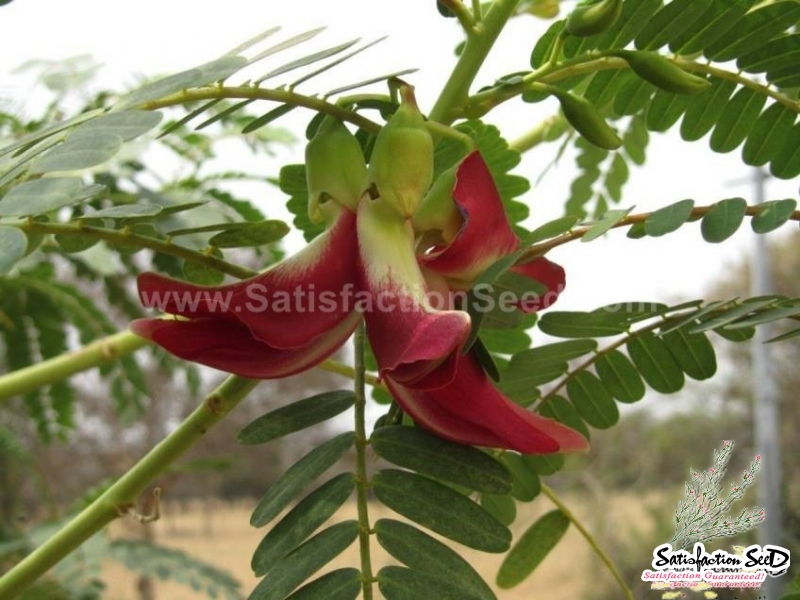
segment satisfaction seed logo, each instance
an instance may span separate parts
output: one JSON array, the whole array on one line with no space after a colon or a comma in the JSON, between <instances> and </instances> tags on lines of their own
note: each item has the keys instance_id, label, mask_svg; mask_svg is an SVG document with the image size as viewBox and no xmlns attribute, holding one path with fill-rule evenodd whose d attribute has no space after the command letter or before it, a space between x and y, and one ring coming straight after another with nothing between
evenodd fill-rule
<instances>
[{"instance_id":1,"label":"satisfaction seed logo","mask_svg":"<svg viewBox=\"0 0 800 600\"><path fill-rule=\"evenodd\" d=\"M764 511L758 507L745 508L735 515L729 511L733 503L742 498L747 488L754 483L756 474L761 465L761 457L757 455L738 483L731 483L729 491L725 494L721 485L734 445L732 441L724 441L722 449L714 451L714 464L709 470L700 472L691 469L691 477L685 488L685 497L679 503L675 517L675 534L670 541L654 549L651 568L642 572L641 581L651 582L651 589L689 588L698 591L714 588L759 588L768 576L775 577L785 574L790 566L790 552L786 548L770 544L733 547L735 555L724 550L706 551L705 543L717 538L732 536L752 529L765 519ZM671 598L674 592L668 592L662 598Z\"/></svg>"}]
</instances>

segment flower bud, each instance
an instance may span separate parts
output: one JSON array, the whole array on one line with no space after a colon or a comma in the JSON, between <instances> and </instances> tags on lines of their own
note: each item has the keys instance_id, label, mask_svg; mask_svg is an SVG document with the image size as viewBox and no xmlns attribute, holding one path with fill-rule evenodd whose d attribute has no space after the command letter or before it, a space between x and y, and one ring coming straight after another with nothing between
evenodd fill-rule
<instances>
[{"instance_id":1,"label":"flower bud","mask_svg":"<svg viewBox=\"0 0 800 600\"><path fill-rule=\"evenodd\" d=\"M550 88L551 92L558 97L565 118L587 141L599 147L610 150L618 149L623 144L616 132L608 124L588 100L557 88Z\"/></svg>"},{"instance_id":2,"label":"flower bud","mask_svg":"<svg viewBox=\"0 0 800 600\"><path fill-rule=\"evenodd\" d=\"M305 150L306 172L309 200L308 210L311 222L319 222L337 212L337 204L354 212L365 185L367 169L359 142L338 119L327 116L320 125L315 135L307 145Z\"/></svg>"},{"instance_id":3,"label":"flower bud","mask_svg":"<svg viewBox=\"0 0 800 600\"><path fill-rule=\"evenodd\" d=\"M681 94L694 94L704 91L711 85L706 79L690 74L663 56L654 52L621 50L613 54L624 59L635 73L641 78L666 91Z\"/></svg>"},{"instance_id":4,"label":"flower bud","mask_svg":"<svg viewBox=\"0 0 800 600\"><path fill-rule=\"evenodd\" d=\"M593 1L581 1L567 19L565 27L566 32L575 36L584 37L600 33L611 27L620 15L622 7L622 0L605 0Z\"/></svg>"},{"instance_id":5,"label":"flower bud","mask_svg":"<svg viewBox=\"0 0 800 600\"><path fill-rule=\"evenodd\" d=\"M375 187L376 194L395 209L401 216L410 217L417 209L431 184L433 173L433 141L426 127L424 118L417 107L412 86L404 85L400 88L401 103L397 110L377 136L369 165L369 188Z\"/></svg>"}]
</instances>

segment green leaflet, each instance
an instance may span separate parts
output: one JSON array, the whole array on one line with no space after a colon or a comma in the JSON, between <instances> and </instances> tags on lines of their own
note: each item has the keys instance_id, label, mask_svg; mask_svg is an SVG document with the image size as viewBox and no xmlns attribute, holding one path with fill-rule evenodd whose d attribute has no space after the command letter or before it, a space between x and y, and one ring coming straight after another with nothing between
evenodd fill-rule
<instances>
[{"instance_id":1,"label":"green leaflet","mask_svg":"<svg viewBox=\"0 0 800 600\"><path fill-rule=\"evenodd\" d=\"M538 327L542 332L552 336L568 338L603 337L617 335L623 333L627 330L627 323L616 314L608 312L549 311L538 320Z\"/></svg>"},{"instance_id":2,"label":"green leaflet","mask_svg":"<svg viewBox=\"0 0 800 600\"><path fill-rule=\"evenodd\" d=\"M337 390L319 394L293 403L270 412L256 419L243 428L238 437L239 442L243 444L257 444L264 443L303 429L332 418L348 409L353 405L355 397L353 392L348 390Z\"/></svg>"},{"instance_id":3,"label":"green leaflet","mask_svg":"<svg viewBox=\"0 0 800 600\"><path fill-rule=\"evenodd\" d=\"M682 34L695 23L697 19L711 6L711 0L673 0L658 11L645 23L643 28L635 38L635 47L640 50L657 50Z\"/></svg>"},{"instance_id":4,"label":"green leaflet","mask_svg":"<svg viewBox=\"0 0 800 600\"><path fill-rule=\"evenodd\" d=\"M147 84L122 97L113 109L119 111L132 108L148 102L157 100L169 95L191 87L198 87L222 80L237 72L248 64L248 60L241 56L226 56L194 68L171 75Z\"/></svg>"},{"instance_id":5,"label":"green leaflet","mask_svg":"<svg viewBox=\"0 0 800 600\"><path fill-rule=\"evenodd\" d=\"M525 245L532 245L540 241L556 237L559 235L569 232L578 222L578 218L573 216L567 216L553 220L538 227L527 236L524 241Z\"/></svg>"},{"instance_id":6,"label":"green leaflet","mask_svg":"<svg viewBox=\"0 0 800 600\"><path fill-rule=\"evenodd\" d=\"M114 206L96 211L83 215L82 219L101 219L105 218L112 219L124 219L142 217L154 217L158 215L163 211L163 207L155 204L136 203L132 204ZM88 225L92 223L84 223Z\"/></svg>"},{"instance_id":7,"label":"green leaflet","mask_svg":"<svg viewBox=\"0 0 800 600\"><path fill-rule=\"evenodd\" d=\"M638 76L636 77L628 78L622 86L614 99L613 106L614 113L621 116L634 115L647 105L654 93L659 89L654 85Z\"/></svg>"},{"instance_id":8,"label":"green leaflet","mask_svg":"<svg viewBox=\"0 0 800 600\"><path fill-rule=\"evenodd\" d=\"M774 37L793 25L800 19L800 4L791 0L777 2L763 5L745 15L720 39L706 48L705 54L709 59L720 62L725 62L756 51L767 43Z\"/></svg>"},{"instance_id":9,"label":"green leaflet","mask_svg":"<svg viewBox=\"0 0 800 600\"><path fill-rule=\"evenodd\" d=\"M570 521L560 510L556 509L547 513L538 519L518 540L505 558L498 572L497 583L499 587L507 589L518 585L534 571L561 539L569 526Z\"/></svg>"},{"instance_id":10,"label":"green leaflet","mask_svg":"<svg viewBox=\"0 0 800 600\"><path fill-rule=\"evenodd\" d=\"M646 234L653 237L658 237L674 231L680 228L689 218L694 205L694 201L690 199L685 199L657 210L648 217L644 225Z\"/></svg>"},{"instance_id":11,"label":"green leaflet","mask_svg":"<svg viewBox=\"0 0 800 600\"><path fill-rule=\"evenodd\" d=\"M205 264L192 261L184 261L182 268L183 273L187 280L196 284L213 286L214 285L219 285L225 280L225 274L218 270ZM216 248L210 250L210 255L221 259L225 258L222 251Z\"/></svg>"},{"instance_id":12,"label":"green leaflet","mask_svg":"<svg viewBox=\"0 0 800 600\"><path fill-rule=\"evenodd\" d=\"M684 386L684 377L683 372L662 340L649 331L629 340L626 345L630 358L647 384L656 391L667 394L676 392Z\"/></svg>"},{"instance_id":13,"label":"green leaflet","mask_svg":"<svg viewBox=\"0 0 800 600\"><path fill-rule=\"evenodd\" d=\"M727 326L726 329L731 330L751 327L788 317L797 316L800 312L800 304L796 301L790 301L785 307L782 303L777 307L760 311L753 315L739 320Z\"/></svg>"},{"instance_id":14,"label":"green leaflet","mask_svg":"<svg viewBox=\"0 0 800 600\"><path fill-rule=\"evenodd\" d=\"M787 179L800 175L800 122L794 125L785 138L777 154L772 160L770 164L770 173L776 177Z\"/></svg>"},{"instance_id":15,"label":"green leaflet","mask_svg":"<svg viewBox=\"0 0 800 600\"><path fill-rule=\"evenodd\" d=\"M701 224L701 232L704 239L708 242L715 243L719 243L727 239L736 232L743 222L747 207L746 201L741 198L731 198L716 202L709 211L703 218Z\"/></svg>"},{"instance_id":16,"label":"green leaflet","mask_svg":"<svg viewBox=\"0 0 800 600\"><path fill-rule=\"evenodd\" d=\"M714 0L702 15L696 18L684 32L670 41L669 46L671 51L676 54L691 55L700 52L725 35L730 28L734 26L756 0Z\"/></svg>"},{"instance_id":17,"label":"green leaflet","mask_svg":"<svg viewBox=\"0 0 800 600\"><path fill-rule=\"evenodd\" d=\"M82 201L79 195L83 187L81 179L76 177L48 177L26 181L11 189L0 201L0 217L29 216L43 214Z\"/></svg>"},{"instance_id":18,"label":"green leaflet","mask_svg":"<svg viewBox=\"0 0 800 600\"><path fill-rule=\"evenodd\" d=\"M685 112L689 106L694 100L690 95L667 92L662 90L657 90L646 110L646 121L647 129L653 131L664 132L671 128Z\"/></svg>"},{"instance_id":19,"label":"green leaflet","mask_svg":"<svg viewBox=\"0 0 800 600\"><path fill-rule=\"evenodd\" d=\"M583 370L575 373L567 382L567 394L583 420L591 426L602 429L609 428L619 420L619 412L615 402L600 380L593 374Z\"/></svg>"},{"instance_id":20,"label":"green leaflet","mask_svg":"<svg viewBox=\"0 0 800 600\"><path fill-rule=\"evenodd\" d=\"M290 228L281 220L265 220L257 222L242 223L240 226L223 231L210 238L208 243L213 246L224 248L255 247L270 244L280 240L289 232Z\"/></svg>"},{"instance_id":21,"label":"green leaflet","mask_svg":"<svg viewBox=\"0 0 800 600\"><path fill-rule=\"evenodd\" d=\"M724 153L732 151L742 143L755 126L758 117L767 99L765 95L759 94L746 87L741 87L728 102L727 107L719 118L710 139L710 147L716 152Z\"/></svg>"},{"instance_id":22,"label":"green leaflet","mask_svg":"<svg viewBox=\"0 0 800 600\"><path fill-rule=\"evenodd\" d=\"M373 478L373 490L378 499L391 509L408 518L448 538L475 549L487 552L503 552L508 549L511 539L511 532L487 512L474 502L452 489L434 481L413 473L391 469L379 471Z\"/></svg>"},{"instance_id":23,"label":"green leaflet","mask_svg":"<svg viewBox=\"0 0 800 600\"><path fill-rule=\"evenodd\" d=\"M553 343L524 350L513 356L508 367L503 373L500 386L502 390L516 401L525 405L538 398L538 391L536 386L549 382L563 375L568 369L568 361L594 351L597 346L597 342L589 339L578 339L569 341Z\"/></svg>"},{"instance_id":24,"label":"green leaflet","mask_svg":"<svg viewBox=\"0 0 800 600\"><path fill-rule=\"evenodd\" d=\"M560 422L576 430L588 440L590 439L590 431L586 424L580 416L572 404L566 399L560 396L549 396L537 411L543 416L555 419Z\"/></svg>"},{"instance_id":25,"label":"green leaflet","mask_svg":"<svg viewBox=\"0 0 800 600\"><path fill-rule=\"evenodd\" d=\"M700 139L708 133L725 111L730 98L736 87L736 83L717 78L711 78L712 87L698 96L688 107L684 115L680 130L682 138L687 141L695 141Z\"/></svg>"},{"instance_id":26,"label":"green leaflet","mask_svg":"<svg viewBox=\"0 0 800 600\"><path fill-rule=\"evenodd\" d=\"M335 463L352 447L355 437L353 432L344 432L312 450L286 471L269 489L259 502L251 517L250 522L255 528L265 525L277 516L304 488Z\"/></svg>"},{"instance_id":27,"label":"green leaflet","mask_svg":"<svg viewBox=\"0 0 800 600\"><path fill-rule=\"evenodd\" d=\"M704 333L690 333L682 328L665 334L662 339L680 367L688 376L696 380L704 380L710 378L716 373L717 367L715 352L713 347Z\"/></svg>"},{"instance_id":28,"label":"green leaflet","mask_svg":"<svg viewBox=\"0 0 800 600\"><path fill-rule=\"evenodd\" d=\"M97 132L90 134L85 134L78 137L69 136L64 143L56 146L47 153L33 161L30 167L31 174L40 174L55 171L70 171L89 168L103 163L113 158L122 147L122 138L112 133Z\"/></svg>"},{"instance_id":29,"label":"green leaflet","mask_svg":"<svg viewBox=\"0 0 800 600\"><path fill-rule=\"evenodd\" d=\"M361 592L362 587L360 570L353 568L341 568L330 572L312 581L288 596L286 600L318 600L322 598L326 600L356 600Z\"/></svg>"},{"instance_id":30,"label":"green leaflet","mask_svg":"<svg viewBox=\"0 0 800 600\"><path fill-rule=\"evenodd\" d=\"M28 240L25 234L16 227L0 226L0 276L8 273L19 260L25 255L28 244Z\"/></svg>"},{"instance_id":31,"label":"green leaflet","mask_svg":"<svg viewBox=\"0 0 800 600\"><path fill-rule=\"evenodd\" d=\"M562 469L565 462L564 454L541 454L539 455L531 454L522 456L524 462L531 468L540 475L551 475L556 473Z\"/></svg>"},{"instance_id":32,"label":"green leaflet","mask_svg":"<svg viewBox=\"0 0 800 600\"><path fill-rule=\"evenodd\" d=\"M278 562L267 576L263 578L250 595L248 600L282 600L301 583L346 549L358 537L358 521L352 520L342 522L332 526L315 535Z\"/></svg>"},{"instance_id":33,"label":"green leaflet","mask_svg":"<svg viewBox=\"0 0 800 600\"><path fill-rule=\"evenodd\" d=\"M279 189L290 196L286 203L287 210L294 215L293 223L296 228L302 231L307 243L324 231L325 227L324 223L312 223L308 214L308 191L304 165L286 165L281 168L279 176Z\"/></svg>"},{"instance_id":34,"label":"green leaflet","mask_svg":"<svg viewBox=\"0 0 800 600\"><path fill-rule=\"evenodd\" d=\"M610 210L604 213L600 220L592 224L589 230L581 239L581 242L588 242L598 238L607 232L628 215L632 211L632 207L628 209Z\"/></svg>"},{"instance_id":35,"label":"green leaflet","mask_svg":"<svg viewBox=\"0 0 800 600\"><path fill-rule=\"evenodd\" d=\"M502 456L502 460L512 474L513 478L513 484L511 494L515 499L525 502L530 502L541 492L541 485L538 474L531 465L527 463L522 455L509 451L505 451Z\"/></svg>"},{"instance_id":36,"label":"green leaflet","mask_svg":"<svg viewBox=\"0 0 800 600\"><path fill-rule=\"evenodd\" d=\"M413 570L440 579L442 573L447 573L446 581L461 592L462 596L482 600L493 600L497 597L470 564L449 547L413 526L399 521L388 519L379 519L374 526L378 543L392 556Z\"/></svg>"},{"instance_id":37,"label":"green leaflet","mask_svg":"<svg viewBox=\"0 0 800 600\"><path fill-rule=\"evenodd\" d=\"M773 71L790 67L796 67L800 62L800 35L796 33L775 38L758 49L737 59L737 67L741 70L754 73Z\"/></svg>"},{"instance_id":38,"label":"green leaflet","mask_svg":"<svg viewBox=\"0 0 800 600\"><path fill-rule=\"evenodd\" d=\"M721 311L719 314L707 319L701 320L699 324L695 325L689 329L689 333L701 333L712 329L716 329L732 323L750 314L774 303L779 297L770 297L766 298L756 298L750 299Z\"/></svg>"},{"instance_id":39,"label":"green leaflet","mask_svg":"<svg viewBox=\"0 0 800 600\"><path fill-rule=\"evenodd\" d=\"M336 512L352 493L356 485L353 473L343 473L326 482L307 496L270 530L257 547L252 558L251 567L256 576L262 576L269 572L276 563L293 550Z\"/></svg>"},{"instance_id":40,"label":"green leaflet","mask_svg":"<svg viewBox=\"0 0 800 600\"><path fill-rule=\"evenodd\" d=\"M643 398L646 390L640 374L626 355L616 349L601 355L595 363L595 368L602 384L612 396L621 402L630 403L637 402Z\"/></svg>"},{"instance_id":41,"label":"green leaflet","mask_svg":"<svg viewBox=\"0 0 800 600\"><path fill-rule=\"evenodd\" d=\"M497 494L505 494L511 491L511 476L502 464L487 454L475 448L447 441L414 427L398 425L380 428L373 433L370 439L371 445L378 455L392 463L450 483L466 487L472 490Z\"/></svg>"},{"instance_id":42,"label":"green leaflet","mask_svg":"<svg viewBox=\"0 0 800 600\"><path fill-rule=\"evenodd\" d=\"M385 566L377 574L379 589L386 600L418 600L422 598L434 598L438 600L478 600L479 596L468 594L453 581L442 577L439 573L435 574L397 566Z\"/></svg>"},{"instance_id":43,"label":"green leaflet","mask_svg":"<svg viewBox=\"0 0 800 600\"><path fill-rule=\"evenodd\" d=\"M500 522L508 527L514 522L517 513L515 500L510 494L506 495L496 495L483 493L480 498L480 504L485 509Z\"/></svg>"}]
</instances>

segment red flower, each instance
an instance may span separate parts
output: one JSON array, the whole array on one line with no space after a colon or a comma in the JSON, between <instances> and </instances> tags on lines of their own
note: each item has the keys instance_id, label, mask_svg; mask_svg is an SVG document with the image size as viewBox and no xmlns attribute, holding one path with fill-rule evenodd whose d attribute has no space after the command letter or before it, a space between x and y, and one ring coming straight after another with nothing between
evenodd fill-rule
<instances>
[{"instance_id":1,"label":"red flower","mask_svg":"<svg viewBox=\"0 0 800 600\"><path fill-rule=\"evenodd\" d=\"M462 223L451 240L421 255L415 254L418 239L411 222L394 204L365 194L354 211L342 205L331 228L296 255L253 278L231 285L209 288L196 286L148 273L139 277L139 294L144 305L177 315L179 319L145 319L132 323L132 331L154 341L177 356L246 377L275 379L313 367L335 351L351 334L361 316L355 305L361 303L370 342L379 364L381 375L395 399L418 425L442 437L464 444L512 449L524 453L546 453L586 449L586 440L575 431L557 422L535 414L512 402L495 388L474 356L462 353L472 325L468 313L450 307L450 294L470 287L473 279L489 265L518 249L520 243L507 220L497 190L479 153L469 155L457 169L450 210L457 210ZM512 270L542 282L550 292L543 298L519 303L518 307L528 312L551 305L564 285L564 270L542 257ZM373 187L380 193L380 181Z\"/></svg>"},{"instance_id":2,"label":"red flower","mask_svg":"<svg viewBox=\"0 0 800 600\"><path fill-rule=\"evenodd\" d=\"M357 248L355 237L355 214L342 209L333 226L309 244L304 250L255 277L230 285L215 287L202 287L150 273L138 277L139 297L144 305L185 319L141 319L130 324L132 331L157 343L176 356L225 371L252 378L280 378L309 369L330 356L350 337L360 319L353 298L342 302L343 290L353 289L356 280ZM323 306L310 306L311 300L334 299Z\"/></svg>"}]
</instances>

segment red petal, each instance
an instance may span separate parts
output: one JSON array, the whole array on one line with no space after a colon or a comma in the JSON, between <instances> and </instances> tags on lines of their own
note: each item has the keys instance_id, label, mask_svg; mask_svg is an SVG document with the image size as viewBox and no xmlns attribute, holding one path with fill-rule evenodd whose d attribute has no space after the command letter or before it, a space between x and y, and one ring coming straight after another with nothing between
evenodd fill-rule
<instances>
[{"instance_id":1,"label":"red petal","mask_svg":"<svg viewBox=\"0 0 800 600\"><path fill-rule=\"evenodd\" d=\"M544 257L539 257L530 262L512 267L511 271L538 281L547 287L547 292L534 298L523 298L518 307L524 312L529 313L548 308L555 302L565 286L565 271L561 266Z\"/></svg>"},{"instance_id":2,"label":"red petal","mask_svg":"<svg viewBox=\"0 0 800 600\"><path fill-rule=\"evenodd\" d=\"M403 408L420 426L446 439L463 444L510 449L523 453L547 453L585 450L588 446L586 440L577 432L562 424L529 411L506 398L491 382L475 358L470 355L460 357L454 379L449 385L428 391L412 390L387 378L386 382L394 397Z\"/></svg>"},{"instance_id":3,"label":"red petal","mask_svg":"<svg viewBox=\"0 0 800 600\"><path fill-rule=\"evenodd\" d=\"M357 276L357 247L355 231L355 214L343 209L333 227L315 239L301 251L257 276L234 284L216 287L197 286L151 273L142 274L138 279L140 299L145 306L190 318L207 317L227 322L238 321L249 329L253 338L276 348L297 348L307 344L348 318L355 309L354 286Z\"/></svg>"},{"instance_id":4,"label":"red petal","mask_svg":"<svg viewBox=\"0 0 800 600\"><path fill-rule=\"evenodd\" d=\"M304 371L323 361L340 347L351 335L361 315L354 311L350 316L335 327L305 346L289 349L277 349L255 339L245 325L213 318L199 318L187 321L156 319L141 319L131 323L130 328L136 334L151 340L180 358L245 377L260 379L280 378Z\"/></svg>"},{"instance_id":5,"label":"red petal","mask_svg":"<svg viewBox=\"0 0 800 600\"><path fill-rule=\"evenodd\" d=\"M489 170L479 153L475 151L466 157L458 167L453 198L463 217L463 224L455 239L448 245L418 257L422 265L448 277L469 283L486 268L499 259L515 251L520 243L506 216L501 199Z\"/></svg>"},{"instance_id":6,"label":"red petal","mask_svg":"<svg viewBox=\"0 0 800 600\"><path fill-rule=\"evenodd\" d=\"M456 363L450 358L458 353L469 335L470 319L466 311L438 310L432 300L414 254L414 234L408 221L401 218L381 201L362 200L358 213L358 233L360 252L361 286L368 294L365 300L365 317L371 345L380 366L382 374L404 384L413 384L435 371L436 386L451 378ZM441 306L445 308L450 298L441 298Z\"/></svg>"}]
</instances>

